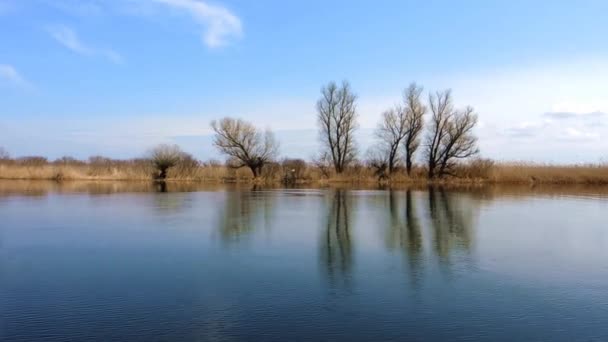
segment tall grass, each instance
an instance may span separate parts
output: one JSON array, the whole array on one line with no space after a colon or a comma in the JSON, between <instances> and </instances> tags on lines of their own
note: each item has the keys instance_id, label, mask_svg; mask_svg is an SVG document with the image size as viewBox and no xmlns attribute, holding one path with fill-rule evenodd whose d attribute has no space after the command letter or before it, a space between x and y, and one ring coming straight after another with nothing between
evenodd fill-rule
<instances>
[{"instance_id":1,"label":"tall grass","mask_svg":"<svg viewBox=\"0 0 608 342\"><path fill-rule=\"evenodd\" d=\"M603 163L597 164L587 164L565 165L528 163L502 163L494 166L488 180L495 183L519 183L548 184L585 184L608 185L608 164Z\"/></svg>"},{"instance_id":2,"label":"tall grass","mask_svg":"<svg viewBox=\"0 0 608 342\"><path fill-rule=\"evenodd\" d=\"M460 164L455 168L452 176L428 181L426 169L421 166L414 167L409 177L403 169L398 169L390 177L380 179L373 167L360 163L353 164L341 174L337 174L331 167L317 163L311 163L298 159L286 159L279 163L269 163L263 170L261 177L254 180L250 170L245 168L235 169L213 161L203 163L190 158L169 169L167 176L168 180L190 181L216 183L245 183L286 184L292 185L305 184L323 185L328 184L404 184L417 183L421 184L434 183L446 184L465 183L534 184L575 184L608 185L608 163L597 164L565 165L522 163L495 163L489 160L477 159ZM147 181L153 179L156 171L152 163L146 159L117 160L97 156L84 161L66 157L51 162L42 157L28 157L16 159L0 158L0 179L27 180L31 179L46 180L135 180Z\"/></svg>"}]
</instances>

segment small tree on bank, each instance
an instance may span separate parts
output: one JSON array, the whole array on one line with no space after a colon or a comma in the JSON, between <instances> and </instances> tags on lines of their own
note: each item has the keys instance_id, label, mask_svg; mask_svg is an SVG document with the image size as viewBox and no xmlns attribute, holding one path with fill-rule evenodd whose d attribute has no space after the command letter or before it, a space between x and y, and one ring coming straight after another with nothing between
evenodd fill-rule
<instances>
[{"instance_id":1,"label":"small tree on bank","mask_svg":"<svg viewBox=\"0 0 608 342\"><path fill-rule=\"evenodd\" d=\"M156 179L163 180L167 179L167 173L169 169L177 165L180 161L186 154L176 145L161 144L154 148L150 152L150 159L157 171Z\"/></svg>"},{"instance_id":2,"label":"small tree on bank","mask_svg":"<svg viewBox=\"0 0 608 342\"><path fill-rule=\"evenodd\" d=\"M438 92L434 95L429 95L429 102L432 115L430 122L429 131L426 142L426 155L428 163L428 178L433 178L451 174L452 169L455 165L455 160L470 157L478 153L477 142L477 138L471 133L477 122L477 116L471 106L461 111L454 110L451 93L449 90L443 92Z\"/></svg>"},{"instance_id":3,"label":"small tree on bank","mask_svg":"<svg viewBox=\"0 0 608 342\"><path fill-rule=\"evenodd\" d=\"M356 96L352 91L348 82L345 80L339 88L334 81L325 86L321 89L322 97L317 101L318 122L321 135L321 139L324 145L324 150L322 154L326 154L330 157L336 172L341 173L345 170L346 166L354 160L356 156L356 151L354 139L354 133L357 127L356 120L357 116L356 111Z\"/></svg>"},{"instance_id":4,"label":"small tree on bank","mask_svg":"<svg viewBox=\"0 0 608 342\"><path fill-rule=\"evenodd\" d=\"M250 123L240 119L224 118L219 121L212 121L211 126L215 133L214 140L214 144L220 152L230 157L231 166L238 168L243 167L248 167L252 172L255 179L261 174L263 166L275 159L278 154L279 145L270 129L263 133Z\"/></svg>"}]
</instances>

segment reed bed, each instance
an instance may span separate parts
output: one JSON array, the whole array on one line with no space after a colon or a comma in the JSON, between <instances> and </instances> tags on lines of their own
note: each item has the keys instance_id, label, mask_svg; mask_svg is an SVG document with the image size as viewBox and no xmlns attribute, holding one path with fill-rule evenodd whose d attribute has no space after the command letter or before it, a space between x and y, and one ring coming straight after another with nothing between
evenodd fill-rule
<instances>
[{"instance_id":1,"label":"reed bed","mask_svg":"<svg viewBox=\"0 0 608 342\"><path fill-rule=\"evenodd\" d=\"M457 165L450 176L438 179L428 180L425 168L420 166L414 168L409 177L404 170L399 170L391 176L379 175L375 169L364 164L355 164L341 174L336 174L331 167L306 162L302 160L287 159L279 163L271 163L264 168L261 177L254 180L251 171L246 168L235 169L216 162L194 162L187 165L178 165L169 169L167 180L218 183L250 183L273 184L312 184L316 185L383 184L474 184L480 183L499 184L569 184L608 185L608 163L571 165L495 162L488 160L478 159ZM49 162L39 157L30 157L15 160L11 159L0 160L0 179L25 180L79 180L98 181L109 180L148 181L154 178L155 170L153 165L146 159L116 160L98 157L86 161L68 160Z\"/></svg>"}]
</instances>

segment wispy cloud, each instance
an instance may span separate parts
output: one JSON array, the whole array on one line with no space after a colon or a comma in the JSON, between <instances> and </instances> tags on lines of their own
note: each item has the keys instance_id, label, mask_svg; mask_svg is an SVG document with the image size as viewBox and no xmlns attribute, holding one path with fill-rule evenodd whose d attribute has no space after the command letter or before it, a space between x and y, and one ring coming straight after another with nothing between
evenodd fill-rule
<instances>
[{"instance_id":1,"label":"wispy cloud","mask_svg":"<svg viewBox=\"0 0 608 342\"><path fill-rule=\"evenodd\" d=\"M125 63L122 56L114 50L110 49L97 48L84 43L75 32L70 27L62 26L55 26L48 28L48 31L55 40L65 47L79 54L89 56L99 56L107 59L114 63L119 64Z\"/></svg>"},{"instance_id":2,"label":"wispy cloud","mask_svg":"<svg viewBox=\"0 0 608 342\"><path fill-rule=\"evenodd\" d=\"M187 12L191 16L203 27L203 42L210 48L215 48L227 45L233 39L241 37L242 33L242 24L240 19L234 14L224 7L209 4L205 2L197 0L151 0L157 3L165 5L175 9Z\"/></svg>"},{"instance_id":3,"label":"wispy cloud","mask_svg":"<svg viewBox=\"0 0 608 342\"><path fill-rule=\"evenodd\" d=\"M579 142L595 141L600 139L600 134L597 132L571 127L564 129L561 133L560 139L566 141L575 141Z\"/></svg>"},{"instance_id":4,"label":"wispy cloud","mask_svg":"<svg viewBox=\"0 0 608 342\"><path fill-rule=\"evenodd\" d=\"M549 112L543 114L541 120L527 121L520 122L510 126L504 132L506 137L514 139L537 139L537 141L545 143L553 141L580 142L584 142L595 141L601 137L603 122L608 116L603 112L578 113L572 112Z\"/></svg>"},{"instance_id":5,"label":"wispy cloud","mask_svg":"<svg viewBox=\"0 0 608 342\"><path fill-rule=\"evenodd\" d=\"M573 119L577 118L584 119L589 119L602 117L606 115L606 113L598 111L585 113L569 112L548 112L543 115L549 118L558 120L565 119Z\"/></svg>"},{"instance_id":6,"label":"wispy cloud","mask_svg":"<svg viewBox=\"0 0 608 342\"><path fill-rule=\"evenodd\" d=\"M533 122L525 121L527 122L522 122L514 125L506 129L506 136L514 138L529 138L537 136L541 132L543 128L547 127L548 124L545 122Z\"/></svg>"},{"instance_id":7,"label":"wispy cloud","mask_svg":"<svg viewBox=\"0 0 608 342\"><path fill-rule=\"evenodd\" d=\"M30 83L18 72L16 68L11 65L5 64L0 64L0 81L4 80L5 81L17 86L26 88L30 88Z\"/></svg>"}]
</instances>

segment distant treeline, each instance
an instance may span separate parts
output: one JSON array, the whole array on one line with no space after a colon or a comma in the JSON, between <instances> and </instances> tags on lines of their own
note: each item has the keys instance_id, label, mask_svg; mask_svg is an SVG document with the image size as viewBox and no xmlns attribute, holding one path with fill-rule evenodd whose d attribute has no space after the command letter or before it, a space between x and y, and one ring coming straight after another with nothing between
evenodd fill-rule
<instances>
[{"instance_id":1,"label":"distant treeline","mask_svg":"<svg viewBox=\"0 0 608 342\"><path fill-rule=\"evenodd\" d=\"M0 147L0 178L21 179L173 179L226 182L254 181L259 182L282 182L288 184L319 182L406 182L417 181L446 182L473 181L608 184L607 165L563 166L512 164L495 165L491 160L480 158L476 138L473 131L477 123L477 115L472 107L455 108L450 90L429 93L425 100L423 88L412 82L404 91L402 102L380 114L375 133L375 144L363 153L358 150L354 135L358 126L357 97L347 81L338 84L331 82L323 87L316 105L316 113L321 142L321 147L317 157L307 161L301 159L279 158L279 143L270 130L261 130L251 123L241 119L228 117L212 121L211 126L214 132L213 144L226 158L225 162L213 161L201 162L175 145L158 145L141 158L128 160L118 160L97 156L83 161L66 156L52 162L43 157L26 157L11 159L8 153Z\"/></svg>"}]
</instances>

